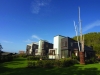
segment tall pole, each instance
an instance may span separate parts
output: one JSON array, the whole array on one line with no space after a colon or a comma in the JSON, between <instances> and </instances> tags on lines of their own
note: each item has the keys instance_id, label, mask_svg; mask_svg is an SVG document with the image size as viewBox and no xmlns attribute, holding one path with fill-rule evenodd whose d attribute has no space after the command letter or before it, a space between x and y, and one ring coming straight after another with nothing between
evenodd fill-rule
<instances>
[{"instance_id":1,"label":"tall pole","mask_svg":"<svg viewBox=\"0 0 100 75\"><path fill-rule=\"evenodd\" d=\"M80 39L81 47L81 51L85 51L83 49L83 43L82 32L81 20L80 15L80 6L79 9L79 21L80 33Z\"/></svg>"},{"instance_id":2,"label":"tall pole","mask_svg":"<svg viewBox=\"0 0 100 75\"><path fill-rule=\"evenodd\" d=\"M80 46L78 36L78 28L76 24L75 25L75 21L74 20L74 25L77 38L78 46L79 52L80 50Z\"/></svg>"},{"instance_id":3,"label":"tall pole","mask_svg":"<svg viewBox=\"0 0 100 75\"><path fill-rule=\"evenodd\" d=\"M84 53L84 36L82 34L82 28L81 24L80 11L80 6L79 8L79 21L80 33L80 39L81 47L81 51L79 52L80 58L80 64L85 64L85 60Z\"/></svg>"}]
</instances>

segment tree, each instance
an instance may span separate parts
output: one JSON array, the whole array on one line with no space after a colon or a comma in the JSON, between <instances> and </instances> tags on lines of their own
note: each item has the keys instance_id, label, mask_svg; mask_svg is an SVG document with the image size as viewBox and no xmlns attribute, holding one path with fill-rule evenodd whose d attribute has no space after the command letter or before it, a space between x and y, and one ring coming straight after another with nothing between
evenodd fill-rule
<instances>
[{"instance_id":1,"label":"tree","mask_svg":"<svg viewBox=\"0 0 100 75\"><path fill-rule=\"evenodd\" d=\"M84 34L84 44L88 46L93 46L93 50L95 50L97 55L100 55L100 32L89 32L91 33ZM72 38L75 40L77 40L77 37L75 36Z\"/></svg>"},{"instance_id":2,"label":"tree","mask_svg":"<svg viewBox=\"0 0 100 75\"><path fill-rule=\"evenodd\" d=\"M0 45L0 61L1 59L1 52L3 48L1 44Z\"/></svg>"}]
</instances>

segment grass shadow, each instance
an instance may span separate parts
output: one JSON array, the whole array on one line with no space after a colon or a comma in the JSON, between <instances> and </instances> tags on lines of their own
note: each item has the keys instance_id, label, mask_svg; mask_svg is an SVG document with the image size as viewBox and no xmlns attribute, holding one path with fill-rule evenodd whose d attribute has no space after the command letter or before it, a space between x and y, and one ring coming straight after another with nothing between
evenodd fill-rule
<instances>
[{"instance_id":1,"label":"grass shadow","mask_svg":"<svg viewBox=\"0 0 100 75\"><path fill-rule=\"evenodd\" d=\"M98 68L94 66L90 68L86 66L88 66L88 65L75 65L70 67L64 68L54 68L50 69L42 68L26 68L25 66L23 67L15 67L17 68L8 67L4 66L7 64L2 64L4 65L0 64L0 75L45 75L43 74L48 75L100 75L100 70L98 70ZM24 63L25 59L21 60L21 59L19 60L24 62L19 62L18 64L21 64L19 66L23 65L20 63ZM13 65L18 65L17 64L17 61L16 64L14 62ZM97 66L99 65L98 63ZM89 67L90 66L92 65L89 65Z\"/></svg>"}]
</instances>

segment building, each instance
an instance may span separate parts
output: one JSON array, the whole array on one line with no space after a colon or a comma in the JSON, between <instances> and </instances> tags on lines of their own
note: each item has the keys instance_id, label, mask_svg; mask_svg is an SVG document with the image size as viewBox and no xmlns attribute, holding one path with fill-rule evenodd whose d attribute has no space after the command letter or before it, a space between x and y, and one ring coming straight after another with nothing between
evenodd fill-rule
<instances>
[{"instance_id":1,"label":"building","mask_svg":"<svg viewBox=\"0 0 100 75\"><path fill-rule=\"evenodd\" d=\"M19 54L25 54L25 51L21 50L20 49Z\"/></svg>"},{"instance_id":2,"label":"building","mask_svg":"<svg viewBox=\"0 0 100 75\"><path fill-rule=\"evenodd\" d=\"M40 40L39 42L38 51L39 56L40 55L44 55L42 56L48 55L49 51L49 49L53 49L53 44L48 42L49 41L44 40Z\"/></svg>"},{"instance_id":3,"label":"building","mask_svg":"<svg viewBox=\"0 0 100 75\"><path fill-rule=\"evenodd\" d=\"M49 49L52 49L53 48L53 44L48 42L49 41L43 40L39 40L39 42L37 43L32 43L27 45L26 48L26 54L29 55L40 55L44 56L48 55L49 51Z\"/></svg>"},{"instance_id":4,"label":"building","mask_svg":"<svg viewBox=\"0 0 100 75\"><path fill-rule=\"evenodd\" d=\"M54 39L54 44L53 49L49 49L49 59L58 59L70 57L73 55L71 54L75 54L78 58L79 56L79 52L78 45L77 41L73 40L72 38L59 35L57 36L55 36ZM94 52L92 47L87 47L89 46L84 45L85 58L87 58L87 59L92 57L95 56L95 52ZM80 45L81 45L81 44L80 43Z\"/></svg>"},{"instance_id":5,"label":"building","mask_svg":"<svg viewBox=\"0 0 100 75\"><path fill-rule=\"evenodd\" d=\"M49 49L49 59L60 59L61 57L61 39L65 37L66 36L62 36L58 35L59 36L55 36L53 41L54 45L53 44L53 49Z\"/></svg>"},{"instance_id":6,"label":"building","mask_svg":"<svg viewBox=\"0 0 100 75\"><path fill-rule=\"evenodd\" d=\"M32 44L27 44L26 49L26 54L29 55L35 55L36 51L38 48L38 43L30 43Z\"/></svg>"}]
</instances>

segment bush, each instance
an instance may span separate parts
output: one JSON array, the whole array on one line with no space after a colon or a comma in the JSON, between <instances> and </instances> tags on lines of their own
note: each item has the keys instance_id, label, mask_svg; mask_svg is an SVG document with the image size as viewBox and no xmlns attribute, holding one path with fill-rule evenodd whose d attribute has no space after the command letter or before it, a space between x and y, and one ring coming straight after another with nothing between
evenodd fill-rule
<instances>
[{"instance_id":1,"label":"bush","mask_svg":"<svg viewBox=\"0 0 100 75\"><path fill-rule=\"evenodd\" d=\"M36 67L36 63L31 61L29 61L27 67L31 68L35 68Z\"/></svg>"},{"instance_id":2,"label":"bush","mask_svg":"<svg viewBox=\"0 0 100 75\"><path fill-rule=\"evenodd\" d=\"M52 68L54 65L54 61L48 60L44 60L43 63L43 68Z\"/></svg>"},{"instance_id":3,"label":"bush","mask_svg":"<svg viewBox=\"0 0 100 75\"><path fill-rule=\"evenodd\" d=\"M27 60L31 61L34 60L39 60L40 58L41 57L29 56L28 55Z\"/></svg>"},{"instance_id":4,"label":"bush","mask_svg":"<svg viewBox=\"0 0 100 75\"><path fill-rule=\"evenodd\" d=\"M97 58L93 57L89 59L88 58L85 62L87 63L85 64L90 64L97 63L99 61L95 59Z\"/></svg>"},{"instance_id":5,"label":"bush","mask_svg":"<svg viewBox=\"0 0 100 75\"><path fill-rule=\"evenodd\" d=\"M61 65L62 67L66 67L70 66L74 64L74 60L70 58L66 58L68 59L62 59L61 61Z\"/></svg>"},{"instance_id":6,"label":"bush","mask_svg":"<svg viewBox=\"0 0 100 75\"><path fill-rule=\"evenodd\" d=\"M36 67L43 67L43 60L40 60L36 62Z\"/></svg>"},{"instance_id":7,"label":"bush","mask_svg":"<svg viewBox=\"0 0 100 75\"><path fill-rule=\"evenodd\" d=\"M22 57L25 58L28 56L25 54L23 54Z\"/></svg>"},{"instance_id":8,"label":"bush","mask_svg":"<svg viewBox=\"0 0 100 75\"><path fill-rule=\"evenodd\" d=\"M32 61L28 62L28 66L31 67L37 67L46 68L59 67L68 67L78 63L78 61L74 59L68 58L67 59L55 60L38 60L38 61L33 63Z\"/></svg>"},{"instance_id":9,"label":"bush","mask_svg":"<svg viewBox=\"0 0 100 75\"><path fill-rule=\"evenodd\" d=\"M1 61L0 62L7 62L13 60L13 56L1 56Z\"/></svg>"},{"instance_id":10,"label":"bush","mask_svg":"<svg viewBox=\"0 0 100 75\"><path fill-rule=\"evenodd\" d=\"M54 66L57 67L61 67L62 65L61 61L59 60L55 60L54 62Z\"/></svg>"},{"instance_id":11,"label":"bush","mask_svg":"<svg viewBox=\"0 0 100 75\"><path fill-rule=\"evenodd\" d=\"M53 67L53 62L50 60L40 60L36 62L36 66L38 67L49 68Z\"/></svg>"}]
</instances>

